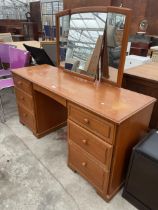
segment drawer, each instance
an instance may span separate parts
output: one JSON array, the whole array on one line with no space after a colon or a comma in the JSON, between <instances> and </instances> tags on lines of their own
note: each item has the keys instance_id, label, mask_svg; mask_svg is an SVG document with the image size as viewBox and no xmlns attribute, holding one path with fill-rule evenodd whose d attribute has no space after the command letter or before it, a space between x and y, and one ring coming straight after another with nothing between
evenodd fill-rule
<instances>
[{"instance_id":1,"label":"drawer","mask_svg":"<svg viewBox=\"0 0 158 210\"><path fill-rule=\"evenodd\" d=\"M20 122L27 126L33 131L35 131L35 129L36 129L34 116L27 110L23 107L22 106L18 106L20 119Z\"/></svg>"},{"instance_id":2,"label":"drawer","mask_svg":"<svg viewBox=\"0 0 158 210\"><path fill-rule=\"evenodd\" d=\"M29 95L20 90L21 89L15 88L17 100L19 102L17 103L25 107L31 112L33 113L34 111L33 100L32 96Z\"/></svg>"},{"instance_id":3,"label":"drawer","mask_svg":"<svg viewBox=\"0 0 158 210\"><path fill-rule=\"evenodd\" d=\"M98 136L109 143L113 144L115 132L114 131L114 126L113 124L108 122L102 118L97 116L96 115L85 110L77 106L71 104L70 103L68 107L69 119L84 127Z\"/></svg>"},{"instance_id":4,"label":"drawer","mask_svg":"<svg viewBox=\"0 0 158 210\"><path fill-rule=\"evenodd\" d=\"M69 141L69 159L68 163L70 167L71 167L78 172L84 177L97 188L100 190L102 190L105 185L104 181L105 182L108 182L108 179L109 173L105 172L101 166L96 163L93 159L89 158L87 154L80 149L74 146Z\"/></svg>"},{"instance_id":5,"label":"drawer","mask_svg":"<svg viewBox=\"0 0 158 210\"><path fill-rule=\"evenodd\" d=\"M103 163L106 169L107 170L111 169L110 168L112 153L112 146L109 144L104 142L97 137L93 134L87 131L83 128L79 126L71 121L68 121L68 127L69 139L74 142L81 147L81 148L85 150L90 154L94 156L95 158Z\"/></svg>"},{"instance_id":6,"label":"drawer","mask_svg":"<svg viewBox=\"0 0 158 210\"><path fill-rule=\"evenodd\" d=\"M13 77L15 86L16 87L22 90L27 93L32 95L32 86L31 82L30 82L26 80L21 77L14 74L13 73Z\"/></svg>"}]
</instances>

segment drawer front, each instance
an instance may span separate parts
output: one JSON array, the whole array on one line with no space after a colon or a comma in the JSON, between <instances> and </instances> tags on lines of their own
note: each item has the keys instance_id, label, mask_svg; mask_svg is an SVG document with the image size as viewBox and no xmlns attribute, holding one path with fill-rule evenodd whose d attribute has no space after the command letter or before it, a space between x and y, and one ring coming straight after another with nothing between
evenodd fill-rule
<instances>
[{"instance_id":1,"label":"drawer front","mask_svg":"<svg viewBox=\"0 0 158 210\"><path fill-rule=\"evenodd\" d=\"M98 160L102 162L107 170L109 171L110 166L111 162L112 152L112 146L109 144L104 142L94 135L87 131L83 128L79 126L71 121L68 122L69 139L74 142L96 158Z\"/></svg>"},{"instance_id":2,"label":"drawer front","mask_svg":"<svg viewBox=\"0 0 158 210\"><path fill-rule=\"evenodd\" d=\"M32 96L29 95L24 93L23 91L20 91L20 89L15 88L17 100L19 104L25 107L27 108L25 109L27 109L31 112L33 113L34 109L33 103L33 99Z\"/></svg>"},{"instance_id":3,"label":"drawer front","mask_svg":"<svg viewBox=\"0 0 158 210\"><path fill-rule=\"evenodd\" d=\"M100 190L102 190L104 185L104 181L108 181L108 173L107 173L94 161L90 158L88 156L86 153L79 149L74 146L69 141L69 163L68 161L69 166L73 168L82 175L91 183L97 188Z\"/></svg>"},{"instance_id":4,"label":"drawer front","mask_svg":"<svg viewBox=\"0 0 158 210\"><path fill-rule=\"evenodd\" d=\"M15 86L16 87L31 95L32 95L32 86L31 82L30 82L26 80L21 77L14 74L13 73L13 77Z\"/></svg>"},{"instance_id":5,"label":"drawer front","mask_svg":"<svg viewBox=\"0 0 158 210\"><path fill-rule=\"evenodd\" d=\"M33 115L23 107L22 106L18 106L20 119L20 122L24 124L29 127L32 131L35 131L36 127L35 124L35 120Z\"/></svg>"},{"instance_id":6,"label":"drawer front","mask_svg":"<svg viewBox=\"0 0 158 210\"><path fill-rule=\"evenodd\" d=\"M91 113L83 109L71 104L69 104L68 109L69 115L69 119L79 124L92 132L106 141L112 144L114 140L114 125L99 117L94 114Z\"/></svg>"}]
</instances>

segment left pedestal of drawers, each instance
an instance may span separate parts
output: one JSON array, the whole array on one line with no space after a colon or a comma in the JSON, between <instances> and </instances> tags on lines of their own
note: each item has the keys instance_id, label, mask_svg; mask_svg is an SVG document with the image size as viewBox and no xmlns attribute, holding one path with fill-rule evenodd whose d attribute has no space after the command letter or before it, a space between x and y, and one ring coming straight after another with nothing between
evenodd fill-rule
<instances>
[{"instance_id":1,"label":"left pedestal of drawers","mask_svg":"<svg viewBox=\"0 0 158 210\"><path fill-rule=\"evenodd\" d=\"M17 102L19 113L20 122L24 125L25 125L30 129L31 129L34 134L36 135L37 131L36 127L35 114L34 103L33 96L33 92L32 83L25 79L17 75L14 75L14 80L15 90Z\"/></svg>"}]
</instances>

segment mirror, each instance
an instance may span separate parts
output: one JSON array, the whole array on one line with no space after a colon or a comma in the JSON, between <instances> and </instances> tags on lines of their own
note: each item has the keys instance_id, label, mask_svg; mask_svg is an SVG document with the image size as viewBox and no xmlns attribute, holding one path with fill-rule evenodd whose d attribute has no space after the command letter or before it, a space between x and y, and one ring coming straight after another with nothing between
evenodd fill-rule
<instances>
[{"instance_id":1,"label":"mirror","mask_svg":"<svg viewBox=\"0 0 158 210\"><path fill-rule=\"evenodd\" d=\"M107 14L105 13L100 13L91 12L87 13L84 13L72 14L70 20L70 25L68 37L67 49L65 61L65 68L76 72L88 75L93 76L95 77L97 72L99 60L100 55L102 47L102 40L104 32ZM72 65L70 66L67 64L71 63Z\"/></svg>"},{"instance_id":2,"label":"mirror","mask_svg":"<svg viewBox=\"0 0 158 210\"><path fill-rule=\"evenodd\" d=\"M80 8L69 10L64 11L57 14L56 18L57 32L57 65L63 68L67 72L82 76L90 77L94 79L100 80L112 83L118 86L121 86L122 77L128 38L128 34L130 14L130 9L111 7L86 7L84 8Z\"/></svg>"},{"instance_id":3,"label":"mirror","mask_svg":"<svg viewBox=\"0 0 158 210\"><path fill-rule=\"evenodd\" d=\"M63 27L62 35L60 38L60 64L63 68L76 73L90 76L95 78L97 73L100 55L102 47L102 41L106 23L107 13L91 12L87 12L85 13L81 13L73 14L70 16L64 16L60 18L60 25L62 22L62 29Z\"/></svg>"},{"instance_id":4,"label":"mirror","mask_svg":"<svg viewBox=\"0 0 158 210\"><path fill-rule=\"evenodd\" d=\"M105 72L103 68L103 74L102 76L109 81L116 83L117 83L118 73L119 66L121 59L121 54L124 30L126 16L118 13L110 12L107 14L107 18L105 32L104 44L106 47L106 53L107 63L105 67L104 65L105 70Z\"/></svg>"}]
</instances>

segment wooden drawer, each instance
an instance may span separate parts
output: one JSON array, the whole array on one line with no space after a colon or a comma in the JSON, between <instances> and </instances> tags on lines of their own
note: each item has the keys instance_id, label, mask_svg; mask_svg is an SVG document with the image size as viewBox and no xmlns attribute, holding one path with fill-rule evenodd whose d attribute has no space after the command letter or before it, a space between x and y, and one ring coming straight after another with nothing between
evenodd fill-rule
<instances>
[{"instance_id":1,"label":"wooden drawer","mask_svg":"<svg viewBox=\"0 0 158 210\"><path fill-rule=\"evenodd\" d=\"M34 113L33 99L32 96L29 95L20 90L21 89L15 88L16 92L16 95L18 103L19 104L23 106L29 110L30 112Z\"/></svg>"},{"instance_id":2,"label":"wooden drawer","mask_svg":"<svg viewBox=\"0 0 158 210\"><path fill-rule=\"evenodd\" d=\"M83 128L79 126L71 121L68 121L68 127L69 139L77 144L89 153L95 157L95 158L103 163L104 163L106 170L109 170L110 168L112 153L112 146L109 144L104 142L94 135L87 131Z\"/></svg>"},{"instance_id":3,"label":"wooden drawer","mask_svg":"<svg viewBox=\"0 0 158 210\"><path fill-rule=\"evenodd\" d=\"M23 107L22 106L18 106L19 111L20 121L21 123L27 126L33 131L35 131L35 129L36 129L34 116L27 110Z\"/></svg>"},{"instance_id":4,"label":"wooden drawer","mask_svg":"<svg viewBox=\"0 0 158 210\"><path fill-rule=\"evenodd\" d=\"M68 107L69 119L79 124L89 130L103 139L109 143L113 144L115 132L114 131L114 126L113 124L108 122L102 118L97 116L96 115L74 105L70 104L69 105Z\"/></svg>"},{"instance_id":5,"label":"wooden drawer","mask_svg":"<svg viewBox=\"0 0 158 210\"><path fill-rule=\"evenodd\" d=\"M27 93L32 95L32 86L31 82L30 82L26 80L21 77L14 74L13 73L13 77L15 86L16 87L22 90Z\"/></svg>"},{"instance_id":6,"label":"wooden drawer","mask_svg":"<svg viewBox=\"0 0 158 210\"><path fill-rule=\"evenodd\" d=\"M69 141L69 159L68 163L70 167L78 172L83 176L91 183L97 188L100 190L102 190L105 185L104 181L107 182L108 182L108 177L109 173L105 172L101 166L96 163L93 159L89 158L89 156L82 150L78 148L71 143Z\"/></svg>"}]
</instances>

